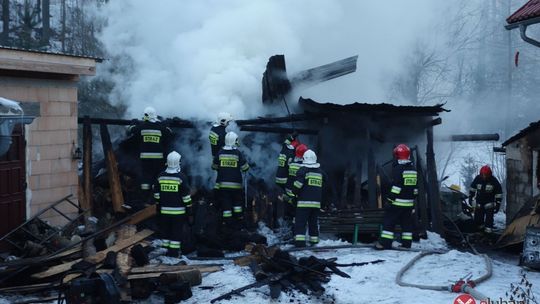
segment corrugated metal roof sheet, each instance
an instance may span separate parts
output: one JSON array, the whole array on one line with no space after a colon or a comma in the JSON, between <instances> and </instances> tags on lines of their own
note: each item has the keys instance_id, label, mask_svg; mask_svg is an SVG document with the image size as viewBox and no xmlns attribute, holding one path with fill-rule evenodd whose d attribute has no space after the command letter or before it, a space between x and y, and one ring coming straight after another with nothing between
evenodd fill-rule
<instances>
[{"instance_id":1,"label":"corrugated metal roof sheet","mask_svg":"<svg viewBox=\"0 0 540 304\"><path fill-rule=\"evenodd\" d=\"M320 103L311 99L300 97L299 102L300 107L309 112L314 111L326 113L333 112L357 112L372 113L376 112L383 113L405 113L426 116L438 116L440 112L448 112L450 111L443 108L443 104L439 104L432 106L400 106L384 103L377 104L359 103L354 103L342 105L331 103Z\"/></svg>"},{"instance_id":2,"label":"corrugated metal roof sheet","mask_svg":"<svg viewBox=\"0 0 540 304\"><path fill-rule=\"evenodd\" d=\"M540 0L529 0L528 2L510 16L506 19L507 23L511 24L514 23L534 18L539 17L540 17Z\"/></svg>"}]
</instances>

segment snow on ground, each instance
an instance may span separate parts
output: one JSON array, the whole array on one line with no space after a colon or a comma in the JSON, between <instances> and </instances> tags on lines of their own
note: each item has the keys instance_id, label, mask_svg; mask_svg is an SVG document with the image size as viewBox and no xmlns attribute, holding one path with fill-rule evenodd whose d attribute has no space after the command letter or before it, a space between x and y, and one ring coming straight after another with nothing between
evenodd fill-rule
<instances>
[{"instance_id":1,"label":"snow on ground","mask_svg":"<svg viewBox=\"0 0 540 304\"><path fill-rule=\"evenodd\" d=\"M294 253L297 257L314 255L320 258L338 257L337 263L356 263L384 259L384 263L354 267L344 267L340 268L352 277L348 279L333 275L331 281L323 286L326 288L325 296L319 297L304 295L296 291L284 293L276 300L271 300L266 286L242 292L242 296L236 296L218 303L237 303L241 304L262 303L367 303L396 304L401 303L438 304L453 303L457 295L449 292L431 291L408 287L400 287L395 283L396 273L420 252L413 251L377 251L369 247L365 247L322 251L323 252L303 251ZM449 285L471 273L474 280L485 273L485 264L483 258L472 254L455 250L449 250L445 242L437 234L429 233L427 239L413 244L413 249L445 251L445 253L430 255L420 260L404 277L405 282L426 285ZM208 303L212 299L232 290L256 282L248 267L237 267L231 260L211 261L192 261L185 259L188 263L224 263L224 271L204 275L202 285L193 288L193 297L182 303ZM507 300L505 292L510 291L510 283L518 283L524 270L516 265L499 261L493 261L493 277L478 286L477 290L490 297L493 301L502 299ZM529 280L533 285L532 289L540 298L540 272L526 272ZM349 243L335 239L323 239L318 246L327 246L344 245ZM164 302L162 297L153 295L150 299L134 303L147 304ZM264 233L273 242L280 238L273 239L271 230L260 227L259 231ZM8 299L0 300L0 304L11 303Z\"/></svg>"},{"instance_id":2,"label":"snow on ground","mask_svg":"<svg viewBox=\"0 0 540 304\"><path fill-rule=\"evenodd\" d=\"M235 296L229 300L224 300L219 303L237 303L241 304L262 303L386 303L436 303L440 304L453 303L457 295L449 292L432 291L398 286L395 282L396 273L419 253L411 251L377 251L371 248L355 248L351 249L328 250L321 252L306 251L294 253L297 257L315 255L320 258L338 257L338 263L351 263L371 261L379 259L386 260L383 263L358 267L346 267L340 268L350 275L350 279L333 275L331 281L325 285L326 293L321 297L312 297L295 292L283 293L278 300L270 300L268 286L246 291L240 296ZM426 285L449 285L471 273L473 278L478 278L486 272L483 257L455 250L451 250L445 253L427 256L419 261L404 277L404 282ZM207 303L212 299L233 289L255 282L249 268L236 266L230 261L221 261L225 264L224 271L205 275L202 286L193 288L193 297L184 303ZM521 279L522 267L493 260L493 277L476 288L494 300L506 299L505 292L510 291L510 283L518 283ZM449 250L445 242L438 234L428 233L428 239L412 245L414 249L429 250ZM537 294L540 286L540 272L527 272L527 276ZM323 239L318 246L332 246L349 244L343 241L334 239ZM138 303L160 303L161 298L155 297ZM268 238L272 240L271 231L263 228L258 230L264 232ZM206 289L211 285L214 289Z\"/></svg>"}]
</instances>

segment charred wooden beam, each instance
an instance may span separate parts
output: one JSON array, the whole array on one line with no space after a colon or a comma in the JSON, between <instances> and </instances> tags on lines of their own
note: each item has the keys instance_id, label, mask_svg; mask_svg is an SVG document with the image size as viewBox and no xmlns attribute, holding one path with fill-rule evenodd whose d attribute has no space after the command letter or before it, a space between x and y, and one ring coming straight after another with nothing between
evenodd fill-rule
<instances>
[{"instance_id":1,"label":"charred wooden beam","mask_svg":"<svg viewBox=\"0 0 540 304\"><path fill-rule=\"evenodd\" d=\"M493 152L498 153L506 153L506 148L504 147L493 147Z\"/></svg>"},{"instance_id":2,"label":"charred wooden beam","mask_svg":"<svg viewBox=\"0 0 540 304\"><path fill-rule=\"evenodd\" d=\"M418 229L423 233L426 234L426 230L428 223L428 209L426 185L425 172L422 164L423 164L419 151L419 149L415 149L416 162L415 162L417 170L418 178L417 182L419 195L418 196L416 208L417 208L417 215L420 221Z\"/></svg>"},{"instance_id":3,"label":"charred wooden beam","mask_svg":"<svg viewBox=\"0 0 540 304\"><path fill-rule=\"evenodd\" d=\"M91 174L92 158L92 138L91 121L89 116L85 116L83 120L83 185L83 190L84 194L80 203L81 208L87 210L91 213L93 204L92 199L92 178Z\"/></svg>"},{"instance_id":4,"label":"charred wooden beam","mask_svg":"<svg viewBox=\"0 0 540 304\"><path fill-rule=\"evenodd\" d=\"M267 124L276 123L284 123L301 121L316 120L323 118L325 116L314 114L291 114L293 115L282 117L261 117L254 119L240 120L236 120L235 123L240 126L251 125Z\"/></svg>"},{"instance_id":5,"label":"charred wooden beam","mask_svg":"<svg viewBox=\"0 0 540 304\"><path fill-rule=\"evenodd\" d=\"M285 59L284 55L275 55L270 57L263 75L262 84L262 103L285 102L285 96L295 87L302 87L315 85L356 71L356 64L358 56L354 56L340 60L324 65L302 71L294 75L290 79L287 75Z\"/></svg>"},{"instance_id":6,"label":"charred wooden beam","mask_svg":"<svg viewBox=\"0 0 540 304\"><path fill-rule=\"evenodd\" d=\"M99 124L99 125L103 124L108 125L122 125L127 126L132 125L138 123L138 120L134 119L130 120L126 119L119 119L97 118L89 118L90 124ZM192 122L174 117L176 118L162 120L166 125L173 128L195 128L195 126ZM78 123L80 124L84 122L84 118L78 117Z\"/></svg>"},{"instance_id":7,"label":"charred wooden beam","mask_svg":"<svg viewBox=\"0 0 540 304\"><path fill-rule=\"evenodd\" d=\"M283 127L276 127L256 126L247 125L239 127L243 131L259 132L270 133L276 133L285 134L289 133L296 132L299 134L310 135L317 135L319 132L319 130L311 129L302 129Z\"/></svg>"},{"instance_id":8,"label":"charred wooden beam","mask_svg":"<svg viewBox=\"0 0 540 304\"><path fill-rule=\"evenodd\" d=\"M495 133L496 134L461 134L451 135L448 137L441 138L440 140L445 141L455 141L453 142L460 141L498 141L500 138L499 134Z\"/></svg>"},{"instance_id":9,"label":"charred wooden beam","mask_svg":"<svg viewBox=\"0 0 540 304\"><path fill-rule=\"evenodd\" d=\"M427 147L426 151L427 163L427 171L429 194L429 199L431 214L432 230L437 233L444 237L444 231L442 221L442 214L440 202L439 185L438 181L437 174L434 150L433 143L434 143L433 136L433 127L431 127L426 130L427 140Z\"/></svg>"},{"instance_id":10,"label":"charred wooden beam","mask_svg":"<svg viewBox=\"0 0 540 304\"><path fill-rule=\"evenodd\" d=\"M374 153L373 149L373 145L371 137L371 133L367 130L368 145L367 154L367 161L368 195L368 208L377 208L377 184L376 177L377 173Z\"/></svg>"},{"instance_id":11,"label":"charred wooden beam","mask_svg":"<svg viewBox=\"0 0 540 304\"><path fill-rule=\"evenodd\" d=\"M117 164L116 157L113 150L109 132L107 126L104 124L100 124L100 131L102 142L103 150L106 161L107 170L107 174L109 182L110 191L111 195L112 205L114 212L126 212L122 206L124 204L124 200L122 190Z\"/></svg>"}]
</instances>

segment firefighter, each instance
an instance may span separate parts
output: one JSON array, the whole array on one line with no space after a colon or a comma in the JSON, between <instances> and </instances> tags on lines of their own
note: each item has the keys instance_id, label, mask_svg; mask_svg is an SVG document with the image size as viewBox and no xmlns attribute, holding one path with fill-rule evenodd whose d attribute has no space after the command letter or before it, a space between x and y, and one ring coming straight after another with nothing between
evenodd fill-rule
<instances>
[{"instance_id":1,"label":"firefighter","mask_svg":"<svg viewBox=\"0 0 540 304\"><path fill-rule=\"evenodd\" d=\"M303 155L302 167L297 172L293 184L293 193L297 198L297 202L294 227L294 244L298 247L304 247L306 244L306 226L308 227L309 243L312 245L318 244L319 240L318 215L322 206L324 189L327 185L328 177L317 162L317 155L311 150L307 150Z\"/></svg>"},{"instance_id":2,"label":"firefighter","mask_svg":"<svg viewBox=\"0 0 540 304\"><path fill-rule=\"evenodd\" d=\"M242 172L246 172L250 167L244 156L237 148L238 144L238 135L233 132L228 132L225 137L224 145L222 149L218 152L214 158L212 168L217 171L217 177L215 189L217 189L217 194L223 219L223 223L227 228L236 229L242 228L243 218L243 204L242 191L243 181Z\"/></svg>"},{"instance_id":3,"label":"firefighter","mask_svg":"<svg viewBox=\"0 0 540 304\"><path fill-rule=\"evenodd\" d=\"M218 114L217 121L212 127L209 134L209 138L211 146L212 157L215 157L216 155L224 145L225 136L227 132L226 129L232 119L231 114L224 112Z\"/></svg>"},{"instance_id":4,"label":"firefighter","mask_svg":"<svg viewBox=\"0 0 540 304\"><path fill-rule=\"evenodd\" d=\"M157 178L153 186L154 198L158 207L158 224L160 232L162 235L162 247L167 249L167 256L174 257L179 257L181 253L181 240L184 227L187 222L187 217L191 215L192 200L190 194L190 190L188 181L185 175L181 171L180 163L181 155L175 151L167 155L167 167Z\"/></svg>"},{"instance_id":5,"label":"firefighter","mask_svg":"<svg viewBox=\"0 0 540 304\"><path fill-rule=\"evenodd\" d=\"M275 183L285 191L285 186L287 182L288 173L289 165L294 159L295 154L295 150L298 145L297 136L296 132L293 134L289 134L286 138L282 145L281 151L278 157L278 170L277 168Z\"/></svg>"},{"instance_id":6,"label":"firefighter","mask_svg":"<svg viewBox=\"0 0 540 304\"><path fill-rule=\"evenodd\" d=\"M483 230L488 233L493 232L494 214L499 211L502 199L502 188L498 180L493 176L491 168L487 165L484 165L480 170L480 174L475 177L470 187L469 196L469 203L474 209L474 220L479 230Z\"/></svg>"},{"instance_id":7,"label":"firefighter","mask_svg":"<svg viewBox=\"0 0 540 304\"><path fill-rule=\"evenodd\" d=\"M155 109L151 107L147 107L144 111L143 121L137 125L133 125L128 128L128 135L136 137L138 144L140 164L140 171L139 176L140 188L143 195L143 199L147 202L150 200L151 186L156 177L163 169L165 163L164 156L168 151L168 147L172 136L172 130L159 121Z\"/></svg>"},{"instance_id":8,"label":"firefighter","mask_svg":"<svg viewBox=\"0 0 540 304\"><path fill-rule=\"evenodd\" d=\"M406 248L410 248L412 244L412 230L414 221L412 215L414 209L415 199L418 195L417 180L417 172L413 164L410 159L410 150L408 146L404 144L398 144L393 151L395 162L392 171L392 186L388 194L382 230L379 241L376 244L376 249L391 249L394 238L394 229L396 225L400 225L402 230L401 237L401 247Z\"/></svg>"},{"instance_id":9,"label":"firefighter","mask_svg":"<svg viewBox=\"0 0 540 304\"><path fill-rule=\"evenodd\" d=\"M302 166L304 153L309 149L305 144L300 144L296 147L293 161L289 163L288 168L288 172L287 181L285 185L285 192L287 196L287 200L290 202L294 201L295 195L293 191L293 184L295 180L297 172Z\"/></svg>"}]
</instances>

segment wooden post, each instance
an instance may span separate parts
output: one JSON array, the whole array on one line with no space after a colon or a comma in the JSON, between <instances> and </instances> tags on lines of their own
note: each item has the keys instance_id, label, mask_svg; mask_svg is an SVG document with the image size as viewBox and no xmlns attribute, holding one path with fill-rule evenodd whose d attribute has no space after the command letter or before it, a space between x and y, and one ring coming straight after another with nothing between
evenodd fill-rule
<instances>
[{"instance_id":1,"label":"wooden post","mask_svg":"<svg viewBox=\"0 0 540 304\"><path fill-rule=\"evenodd\" d=\"M426 151L427 163L427 173L429 192L429 201L431 213L431 219L432 223L431 227L433 231L439 234L443 237L444 229L443 231L442 215L440 202L439 185L437 175L434 151L433 144L433 127L428 127L427 132L427 147Z\"/></svg>"},{"instance_id":2,"label":"wooden post","mask_svg":"<svg viewBox=\"0 0 540 304\"><path fill-rule=\"evenodd\" d=\"M356 168L355 181L355 182L354 203L356 208L361 208L362 206L362 160L358 158L355 168Z\"/></svg>"},{"instance_id":3,"label":"wooden post","mask_svg":"<svg viewBox=\"0 0 540 304\"><path fill-rule=\"evenodd\" d=\"M367 156L368 168L367 166L368 172L368 208L377 208L377 176L375 160L373 149L373 145L370 133L368 129L367 133L368 147Z\"/></svg>"},{"instance_id":4,"label":"wooden post","mask_svg":"<svg viewBox=\"0 0 540 304\"><path fill-rule=\"evenodd\" d=\"M114 212L126 212L122 206L124 204L124 200L118 171L116 158L113 151L110 137L107 126L104 124L100 124L100 131L102 142L103 150L106 161L108 178L110 191L111 195L112 205Z\"/></svg>"},{"instance_id":5,"label":"wooden post","mask_svg":"<svg viewBox=\"0 0 540 304\"><path fill-rule=\"evenodd\" d=\"M381 178L380 174L377 173L376 177L377 187L377 208L381 209L382 207L383 209L382 192L381 182ZM378 169L377 171L379 171Z\"/></svg>"},{"instance_id":6,"label":"wooden post","mask_svg":"<svg viewBox=\"0 0 540 304\"><path fill-rule=\"evenodd\" d=\"M422 164L422 160L419 152L416 146L415 156L416 154L416 162L415 164L417 169L418 177L417 185L418 189L418 194L416 208L417 215L420 220L419 225L420 230L425 234L426 232L426 228L428 225L428 215L427 200L425 172Z\"/></svg>"},{"instance_id":7,"label":"wooden post","mask_svg":"<svg viewBox=\"0 0 540 304\"><path fill-rule=\"evenodd\" d=\"M347 165L345 170L344 172L342 185L340 199L340 209L343 209L347 207L347 198L348 188L349 174L350 172L349 167L351 166Z\"/></svg>"},{"instance_id":8,"label":"wooden post","mask_svg":"<svg viewBox=\"0 0 540 304\"><path fill-rule=\"evenodd\" d=\"M83 185L82 190L85 194L79 200L81 208L85 210L89 210L89 215L92 211L93 202L92 197L92 178L91 174L92 160L92 133L90 120L89 116L85 116L83 124Z\"/></svg>"}]
</instances>

